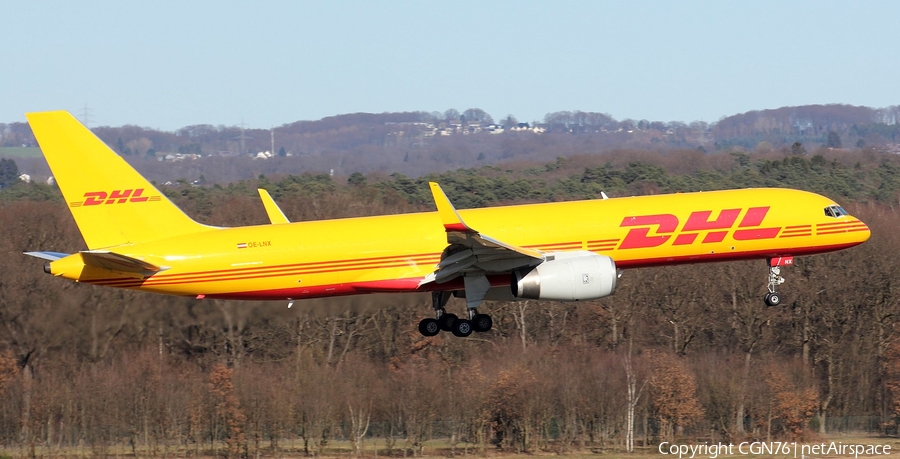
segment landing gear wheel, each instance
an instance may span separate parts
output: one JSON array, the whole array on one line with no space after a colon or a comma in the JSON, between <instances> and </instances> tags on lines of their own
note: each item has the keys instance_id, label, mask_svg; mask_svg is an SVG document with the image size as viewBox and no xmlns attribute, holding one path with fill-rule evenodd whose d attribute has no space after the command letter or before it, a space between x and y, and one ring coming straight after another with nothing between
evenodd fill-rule
<instances>
[{"instance_id":1,"label":"landing gear wheel","mask_svg":"<svg viewBox=\"0 0 900 459\"><path fill-rule=\"evenodd\" d=\"M419 332L424 336L429 337L437 335L441 329L440 325L437 319L431 318L426 318L421 320L418 326Z\"/></svg>"},{"instance_id":2,"label":"landing gear wheel","mask_svg":"<svg viewBox=\"0 0 900 459\"><path fill-rule=\"evenodd\" d=\"M451 330L454 335L458 337L468 337L473 331L472 322L468 320L464 319L456 319L454 322Z\"/></svg>"},{"instance_id":3,"label":"landing gear wheel","mask_svg":"<svg viewBox=\"0 0 900 459\"><path fill-rule=\"evenodd\" d=\"M765 305L774 307L781 303L781 297L776 291L776 287L784 283L785 281L783 277L781 277L781 266L788 266L793 264L793 258L785 255L784 257L772 258L768 259L769 269L767 288L769 293L764 296Z\"/></svg>"},{"instance_id":4,"label":"landing gear wheel","mask_svg":"<svg viewBox=\"0 0 900 459\"><path fill-rule=\"evenodd\" d=\"M492 319L490 315L486 314L476 314L471 321L473 328L475 332L486 332L492 329Z\"/></svg>"},{"instance_id":5,"label":"landing gear wheel","mask_svg":"<svg viewBox=\"0 0 900 459\"><path fill-rule=\"evenodd\" d=\"M451 331L454 323L458 318L458 316L454 314L450 313L445 313L437 319L440 325L440 329L444 331Z\"/></svg>"}]
</instances>

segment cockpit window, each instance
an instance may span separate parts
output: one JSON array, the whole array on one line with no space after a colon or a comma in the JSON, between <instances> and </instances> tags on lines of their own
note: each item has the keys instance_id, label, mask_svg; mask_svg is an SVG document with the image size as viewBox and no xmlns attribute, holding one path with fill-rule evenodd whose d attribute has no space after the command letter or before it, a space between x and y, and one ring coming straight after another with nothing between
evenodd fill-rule
<instances>
[{"instance_id":1,"label":"cockpit window","mask_svg":"<svg viewBox=\"0 0 900 459\"><path fill-rule=\"evenodd\" d=\"M838 206L830 206L823 209L826 216L835 218L844 216L849 215L842 207Z\"/></svg>"}]
</instances>

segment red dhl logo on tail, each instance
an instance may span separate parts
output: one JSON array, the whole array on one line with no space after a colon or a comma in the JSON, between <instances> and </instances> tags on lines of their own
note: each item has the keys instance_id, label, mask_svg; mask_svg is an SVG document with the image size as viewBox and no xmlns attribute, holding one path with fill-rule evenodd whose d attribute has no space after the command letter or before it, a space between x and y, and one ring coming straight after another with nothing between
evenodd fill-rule
<instances>
[{"instance_id":1,"label":"red dhl logo on tail","mask_svg":"<svg viewBox=\"0 0 900 459\"><path fill-rule=\"evenodd\" d=\"M626 217L619 227L641 227L630 229L618 248L623 249L649 248L661 246L674 237L671 245L687 245L692 244L704 233L701 243L715 243L723 241L736 222L743 209L727 209L719 212L718 217L711 221L712 211L695 211L690 215L677 236L674 235L681 221L673 214L661 214L631 217ZM734 230L732 236L736 240L746 240L769 239L777 237L781 227L760 227L770 207L753 207L748 209L738 225L738 229ZM651 226L657 226L656 235L650 235Z\"/></svg>"},{"instance_id":2,"label":"red dhl logo on tail","mask_svg":"<svg viewBox=\"0 0 900 459\"><path fill-rule=\"evenodd\" d=\"M85 201L70 202L70 207L92 206L104 204L120 204L128 202L135 203L160 200L160 196L142 196L144 189L126 189L124 190L113 190L110 192L102 191L86 192L83 196Z\"/></svg>"}]
</instances>

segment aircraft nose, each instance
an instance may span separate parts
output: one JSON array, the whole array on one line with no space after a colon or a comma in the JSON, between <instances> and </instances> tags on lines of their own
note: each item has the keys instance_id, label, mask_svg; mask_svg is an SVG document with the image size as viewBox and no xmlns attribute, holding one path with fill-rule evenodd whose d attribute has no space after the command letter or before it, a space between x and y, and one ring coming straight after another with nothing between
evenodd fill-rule
<instances>
[{"instance_id":1,"label":"aircraft nose","mask_svg":"<svg viewBox=\"0 0 900 459\"><path fill-rule=\"evenodd\" d=\"M858 219L851 219L844 228L845 233L847 238L852 238L852 242L858 244L865 242L871 237L871 231L867 224Z\"/></svg>"},{"instance_id":2,"label":"aircraft nose","mask_svg":"<svg viewBox=\"0 0 900 459\"><path fill-rule=\"evenodd\" d=\"M864 222L860 221L859 220L859 224L862 226L858 232L860 236L860 238L859 242L861 243L866 241L870 238L871 234L871 230L870 229Z\"/></svg>"}]
</instances>

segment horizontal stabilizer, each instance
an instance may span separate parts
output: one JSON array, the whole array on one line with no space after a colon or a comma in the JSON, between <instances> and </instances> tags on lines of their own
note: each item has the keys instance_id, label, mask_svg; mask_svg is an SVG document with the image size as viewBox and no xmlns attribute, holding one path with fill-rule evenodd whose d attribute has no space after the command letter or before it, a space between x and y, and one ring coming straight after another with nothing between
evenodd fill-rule
<instances>
[{"instance_id":1,"label":"horizontal stabilizer","mask_svg":"<svg viewBox=\"0 0 900 459\"><path fill-rule=\"evenodd\" d=\"M80 254L85 265L92 266L109 270L127 273L134 273L139 274L143 277L146 277L169 268L161 267L138 259L107 251L82 251Z\"/></svg>"},{"instance_id":2,"label":"horizontal stabilizer","mask_svg":"<svg viewBox=\"0 0 900 459\"><path fill-rule=\"evenodd\" d=\"M34 257L50 261L55 261L59 259L64 258L70 255L70 254L55 252L24 252L24 254Z\"/></svg>"}]
</instances>

